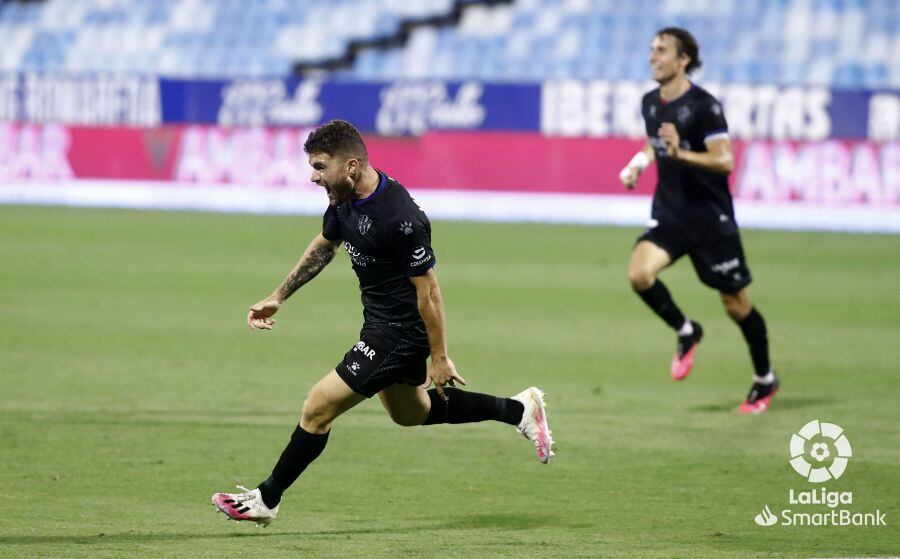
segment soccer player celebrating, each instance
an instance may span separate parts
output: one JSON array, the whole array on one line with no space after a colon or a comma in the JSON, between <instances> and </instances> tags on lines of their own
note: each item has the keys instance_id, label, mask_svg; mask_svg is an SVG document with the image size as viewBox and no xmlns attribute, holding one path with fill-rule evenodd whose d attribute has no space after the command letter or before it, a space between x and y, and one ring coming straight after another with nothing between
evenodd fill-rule
<instances>
[{"instance_id":1,"label":"soccer player celebrating","mask_svg":"<svg viewBox=\"0 0 900 559\"><path fill-rule=\"evenodd\" d=\"M358 131L349 122L334 120L313 131L304 145L312 170L311 181L324 188L329 199L321 233L316 235L293 269L273 293L251 307L246 320L251 329L271 330L275 322L272 317L293 293L316 276L333 258L342 244L358 277L365 317L359 341L347 352L342 361L310 390L303 405L299 423L271 473L257 488L239 493L215 493L211 499L217 509L236 521L249 520L267 526L276 516L283 493L325 448L333 420L362 401L377 394L392 419L401 426L466 423L493 420L514 425L519 432L534 443L539 461L546 464L553 454L542 391L532 386L509 399L456 389L455 384L467 384L448 355L442 297L434 267L437 260L431 246L431 222L402 185L369 163L365 144Z\"/></svg>"},{"instance_id":2,"label":"soccer player celebrating","mask_svg":"<svg viewBox=\"0 0 900 559\"><path fill-rule=\"evenodd\" d=\"M770 365L766 325L762 316L752 304L748 291L751 275L746 263L727 179L733 167L732 151L725 118L720 104L705 90L689 81L687 75L701 66L696 39L685 29L669 27L658 31L652 41L649 62L653 78L660 86L642 97L642 112L649 140L621 172L620 179L626 187L633 189L641 172L655 159L659 178L652 205L652 220L634 247L628 269L629 280L634 290L658 316L678 333L677 349L671 364L671 374L675 380L682 380L691 372L696 348L703 335L701 324L685 317L658 276L663 269L687 253L702 283L719 291L726 312L739 326L748 345L755 373L753 384L748 396L739 408L739 413L760 413L766 410L780 383Z\"/></svg>"}]
</instances>

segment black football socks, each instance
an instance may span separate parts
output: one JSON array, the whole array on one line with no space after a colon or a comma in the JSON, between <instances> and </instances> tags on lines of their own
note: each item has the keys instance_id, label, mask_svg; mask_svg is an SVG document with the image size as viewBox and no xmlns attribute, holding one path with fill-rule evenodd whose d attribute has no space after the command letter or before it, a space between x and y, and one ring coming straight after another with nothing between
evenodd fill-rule
<instances>
[{"instance_id":1,"label":"black football socks","mask_svg":"<svg viewBox=\"0 0 900 559\"><path fill-rule=\"evenodd\" d=\"M682 312L674 302L669 291L663 283L663 282L657 279L649 289L636 292L647 305L674 330L678 330L686 323L686 318Z\"/></svg>"},{"instance_id":2,"label":"black football socks","mask_svg":"<svg viewBox=\"0 0 900 559\"><path fill-rule=\"evenodd\" d=\"M455 424L495 420L517 426L521 421L524 410L524 406L519 401L508 398L501 398L489 395L471 392L445 386L443 389L448 398L445 402L438 394L436 389L428 390L431 406L429 413L423 425L443 424L444 423Z\"/></svg>"},{"instance_id":3,"label":"black football socks","mask_svg":"<svg viewBox=\"0 0 900 559\"><path fill-rule=\"evenodd\" d=\"M278 505L282 495L297 479L307 466L321 454L327 443L330 431L324 434L315 434L307 432L298 425L292 435L290 441L282 453L273 470L272 475L258 486L263 502L271 509Z\"/></svg>"},{"instance_id":4,"label":"black football socks","mask_svg":"<svg viewBox=\"0 0 900 559\"><path fill-rule=\"evenodd\" d=\"M431 402L431 409L423 425L446 423L454 424L494 420L516 425L521 421L525 406L516 400L460 390L452 387L443 387L448 400L444 402L434 389L428 391ZM282 495L297 479L310 463L318 457L326 446L329 434L312 434L297 426L288 444L282 453L270 476L258 486L263 502L271 509L278 505Z\"/></svg>"},{"instance_id":5,"label":"black football socks","mask_svg":"<svg viewBox=\"0 0 900 559\"><path fill-rule=\"evenodd\" d=\"M757 381L764 380L772 381L768 378L771 370L768 347L767 331L765 322L762 316L754 307L746 317L742 320L737 322L748 345Z\"/></svg>"}]
</instances>

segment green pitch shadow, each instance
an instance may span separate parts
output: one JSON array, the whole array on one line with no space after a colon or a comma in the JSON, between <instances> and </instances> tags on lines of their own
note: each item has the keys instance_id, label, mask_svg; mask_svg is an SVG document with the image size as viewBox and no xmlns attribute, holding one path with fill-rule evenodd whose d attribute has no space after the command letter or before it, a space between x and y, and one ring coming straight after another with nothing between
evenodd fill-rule
<instances>
[{"instance_id":1,"label":"green pitch shadow","mask_svg":"<svg viewBox=\"0 0 900 559\"><path fill-rule=\"evenodd\" d=\"M414 526L363 528L358 527L348 530L295 531L281 532L273 530L233 533L115 533L111 534L101 533L86 535L28 535L0 537L0 545L46 545L50 544L97 545L186 541L195 540L215 540L227 538L247 538L298 537L373 534L388 532L393 533L418 533L424 530L471 529L492 529L527 530L546 526L546 520L537 515L519 514L476 514L436 521L428 525L418 524Z\"/></svg>"},{"instance_id":2,"label":"green pitch shadow","mask_svg":"<svg viewBox=\"0 0 900 559\"><path fill-rule=\"evenodd\" d=\"M837 400L830 398L780 397L776 396L770 409L766 413L776 413L780 410L791 410L816 407L834 403ZM737 405L733 400L729 400L727 403L698 405L687 408L691 412L724 413L736 413Z\"/></svg>"}]
</instances>

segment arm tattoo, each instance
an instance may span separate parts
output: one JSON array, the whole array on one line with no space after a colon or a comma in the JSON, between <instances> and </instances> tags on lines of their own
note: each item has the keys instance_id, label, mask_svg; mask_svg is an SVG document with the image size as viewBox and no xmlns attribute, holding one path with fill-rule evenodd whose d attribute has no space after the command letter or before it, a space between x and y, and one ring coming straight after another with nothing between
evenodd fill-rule
<instances>
[{"instance_id":1,"label":"arm tattoo","mask_svg":"<svg viewBox=\"0 0 900 559\"><path fill-rule=\"evenodd\" d=\"M330 246L314 248L309 254L302 259L282 283L277 292L283 300L287 298L303 285L315 277L335 256L336 249Z\"/></svg>"}]
</instances>

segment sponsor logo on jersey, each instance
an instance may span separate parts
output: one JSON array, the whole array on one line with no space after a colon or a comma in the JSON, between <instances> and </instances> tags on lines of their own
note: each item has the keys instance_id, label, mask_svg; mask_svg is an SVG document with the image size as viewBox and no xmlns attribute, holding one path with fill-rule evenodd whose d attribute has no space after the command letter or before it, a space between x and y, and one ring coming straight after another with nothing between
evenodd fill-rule
<instances>
[{"instance_id":1,"label":"sponsor logo on jersey","mask_svg":"<svg viewBox=\"0 0 900 559\"><path fill-rule=\"evenodd\" d=\"M372 361L376 355L375 349L370 348L363 340L358 341L353 350L362 353L366 357L367 357Z\"/></svg>"},{"instance_id":2,"label":"sponsor logo on jersey","mask_svg":"<svg viewBox=\"0 0 900 559\"><path fill-rule=\"evenodd\" d=\"M344 244L345 249L354 264L361 267L366 267L370 262L374 262L375 258L361 252L349 242L345 241Z\"/></svg>"},{"instance_id":3,"label":"sponsor logo on jersey","mask_svg":"<svg viewBox=\"0 0 900 559\"><path fill-rule=\"evenodd\" d=\"M411 222L407 221L405 221L400 224L399 229L403 234L408 235L412 233L413 231Z\"/></svg>"},{"instance_id":4,"label":"sponsor logo on jersey","mask_svg":"<svg viewBox=\"0 0 900 559\"><path fill-rule=\"evenodd\" d=\"M740 262L739 258L735 257L727 261L715 264L711 266L711 270L718 273L725 274L734 269L740 266Z\"/></svg>"},{"instance_id":5,"label":"sponsor logo on jersey","mask_svg":"<svg viewBox=\"0 0 900 559\"><path fill-rule=\"evenodd\" d=\"M432 255L428 254L424 246L421 246L414 249L411 254L414 260L410 264L410 266L419 266L424 264L428 262L432 259Z\"/></svg>"}]
</instances>

